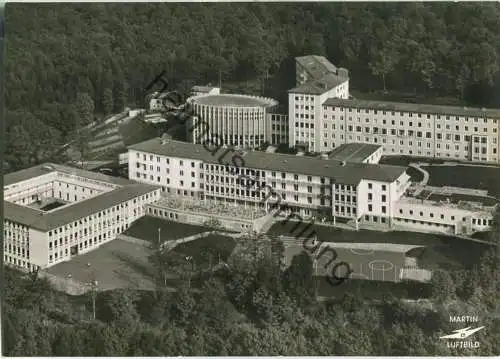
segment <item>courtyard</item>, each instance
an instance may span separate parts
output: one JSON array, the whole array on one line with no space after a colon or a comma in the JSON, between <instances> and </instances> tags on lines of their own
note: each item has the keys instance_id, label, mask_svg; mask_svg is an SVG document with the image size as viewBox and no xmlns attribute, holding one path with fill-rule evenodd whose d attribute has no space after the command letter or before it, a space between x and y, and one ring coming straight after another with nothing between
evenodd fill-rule
<instances>
[{"instance_id":1,"label":"courtyard","mask_svg":"<svg viewBox=\"0 0 500 359\"><path fill-rule=\"evenodd\" d=\"M58 264L47 269L46 271L61 278L70 278L77 282L87 284L93 281L98 281L99 289L104 291L114 289L125 288L145 290L151 290L155 288L154 275L148 259L151 252L146 246L132 243L119 239L115 239L90 252L74 257L69 261Z\"/></svg>"}]
</instances>

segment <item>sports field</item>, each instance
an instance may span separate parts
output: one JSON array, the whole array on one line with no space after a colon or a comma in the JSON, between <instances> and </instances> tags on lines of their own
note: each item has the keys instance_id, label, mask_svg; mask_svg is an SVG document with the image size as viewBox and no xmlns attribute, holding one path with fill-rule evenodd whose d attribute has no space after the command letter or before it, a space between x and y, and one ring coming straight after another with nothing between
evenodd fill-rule
<instances>
[{"instance_id":1,"label":"sports field","mask_svg":"<svg viewBox=\"0 0 500 359\"><path fill-rule=\"evenodd\" d=\"M314 229L318 236L318 240L324 242L337 242L341 243L345 242L358 243L384 243L388 245L392 244L415 245L425 246L423 248L410 250L408 255L417 258L417 262L420 267L428 269L441 268L467 268L478 263L481 255L489 246L473 242L460 238L431 234L411 232L383 232L363 230L357 231L345 230L328 226L314 225ZM268 232L269 235L283 235L289 237L297 236L307 226L307 222L296 229L297 222L293 222L289 221L284 225L277 223L272 226ZM307 230L306 237L310 232L312 230Z\"/></svg>"}]
</instances>

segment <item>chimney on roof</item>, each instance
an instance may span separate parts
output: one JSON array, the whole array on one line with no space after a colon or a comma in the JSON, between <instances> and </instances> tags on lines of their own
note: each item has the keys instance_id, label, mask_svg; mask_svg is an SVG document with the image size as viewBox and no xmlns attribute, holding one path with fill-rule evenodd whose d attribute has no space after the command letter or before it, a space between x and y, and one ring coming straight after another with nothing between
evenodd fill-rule
<instances>
[{"instance_id":1,"label":"chimney on roof","mask_svg":"<svg viewBox=\"0 0 500 359\"><path fill-rule=\"evenodd\" d=\"M346 165L346 161L341 161L341 165L342 167Z\"/></svg>"}]
</instances>

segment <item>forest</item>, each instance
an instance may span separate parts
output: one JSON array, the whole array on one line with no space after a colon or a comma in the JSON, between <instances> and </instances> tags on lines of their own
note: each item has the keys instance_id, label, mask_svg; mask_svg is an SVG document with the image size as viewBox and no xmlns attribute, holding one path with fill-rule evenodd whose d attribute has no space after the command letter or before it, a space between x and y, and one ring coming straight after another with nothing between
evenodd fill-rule
<instances>
[{"instance_id":1,"label":"forest","mask_svg":"<svg viewBox=\"0 0 500 359\"><path fill-rule=\"evenodd\" d=\"M205 3L175 4L8 4L5 11L5 49L6 127L5 160L7 168L14 169L46 160L61 161L54 149L69 140L77 128L93 120L122 110L126 106L144 106L144 89L161 71L165 71L172 87L182 93L195 84L222 84L223 89L260 93L277 99L286 104L286 91L294 85L294 57L311 54L324 55L334 64L350 70L351 88L360 93L389 93L391 98L416 99L454 98L460 103L484 107L500 107L499 55L500 51L500 5L493 3L386 3L258 4Z\"/></svg>"},{"instance_id":2,"label":"forest","mask_svg":"<svg viewBox=\"0 0 500 359\"><path fill-rule=\"evenodd\" d=\"M73 138L75 129L123 109L144 106L144 88L164 69L172 87L184 93L193 85L222 84L223 89L237 89L264 94L284 102L286 91L294 85L294 57L311 54L326 56L332 63L350 70L351 88L363 94L389 94L397 98L450 98L469 106L500 107L500 5L495 3L336 3L297 4L205 3L189 4L6 4L4 50L6 122L5 164L9 171L45 161L62 162L56 149ZM45 279L28 277L8 268L4 271L3 354L8 356L289 355L499 355L500 345L494 333L500 333L500 254L494 248L484 256L481 266L460 271L440 271L433 277L431 309L405 303L389 293L378 302L362 297L363 283L354 291L318 303L311 287L312 265L308 257L298 256L286 271L267 256L236 256L230 270L214 273L195 291L184 283L173 293L162 290L143 292L126 289L98 294L96 320L92 319L90 295L72 298L54 290ZM448 349L437 336L451 333L448 314L473 307L486 329L477 335L482 345L476 350ZM499 230L492 234L498 242Z\"/></svg>"},{"instance_id":3,"label":"forest","mask_svg":"<svg viewBox=\"0 0 500 359\"><path fill-rule=\"evenodd\" d=\"M464 270L437 271L428 288L430 301L408 303L387 290L377 301L364 294L367 281L347 282L333 288L338 292L322 301L317 301L312 258L305 252L296 255L287 269L282 265L283 248L278 245L264 246L252 237L237 252L228 259L225 267L203 273L189 273L189 265L168 252L159 260L160 252L153 252L151 260L156 263L158 285L154 291L139 291L131 289L96 292L96 315L93 319L92 291L79 297L71 297L53 290L47 281L34 275L21 275L8 267L4 272L5 276L2 347L6 356L128 356L305 355L399 355L445 356L454 355L499 355L500 343L496 338L500 328L500 274L499 247L485 253L481 266ZM457 329L449 320L449 315L475 314L486 329L475 336L481 347L473 349L450 349L439 337ZM184 273L174 292L166 291L162 277L164 270ZM405 290L408 296L416 285L408 283ZM384 290L382 285L376 291Z\"/></svg>"}]
</instances>

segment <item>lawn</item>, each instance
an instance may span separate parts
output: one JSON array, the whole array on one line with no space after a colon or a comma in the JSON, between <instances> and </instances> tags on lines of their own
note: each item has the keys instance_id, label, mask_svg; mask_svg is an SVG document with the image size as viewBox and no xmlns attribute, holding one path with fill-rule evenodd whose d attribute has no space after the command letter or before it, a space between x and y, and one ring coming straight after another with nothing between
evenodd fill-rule
<instances>
[{"instance_id":1,"label":"lawn","mask_svg":"<svg viewBox=\"0 0 500 359\"><path fill-rule=\"evenodd\" d=\"M123 234L129 236L149 241L157 240L158 236L158 228L161 228L161 241L175 240L211 230L211 228L203 226L199 226L181 223L148 216L144 216L133 223Z\"/></svg>"},{"instance_id":2,"label":"lawn","mask_svg":"<svg viewBox=\"0 0 500 359\"><path fill-rule=\"evenodd\" d=\"M212 266L218 263L219 259L222 261L226 261L235 248L236 244L235 240L231 237L219 235L209 235L209 236L192 241L180 244L175 247L174 251L192 257L198 268L202 268L204 269L209 267L209 252L212 256L211 261Z\"/></svg>"},{"instance_id":3,"label":"lawn","mask_svg":"<svg viewBox=\"0 0 500 359\"><path fill-rule=\"evenodd\" d=\"M500 168L491 167L471 166L458 165L453 167L447 166L426 166L422 168L427 171L428 171L430 176L428 185L433 186L450 186L472 188L477 189L488 190L488 194L495 197L500 197Z\"/></svg>"},{"instance_id":4,"label":"lawn","mask_svg":"<svg viewBox=\"0 0 500 359\"><path fill-rule=\"evenodd\" d=\"M127 146L142 142L156 137L160 137L164 131L162 125L160 124L157 125L143 122L142 120L136 118L124 123L120 124L119 131L126 146Z\"/></svg>"},{"instance_id":5,"label":"lawn","mask_svg":"<svg viewBox=\"0 0 500 359\"><path fill-rule=\"evenodd\" d=\"M408 168L406 172L411 178L412 181L415 182L419 182L423 180L424 176L422 172L412 167L408 167Z\"/></svg>"}]
</instances>

